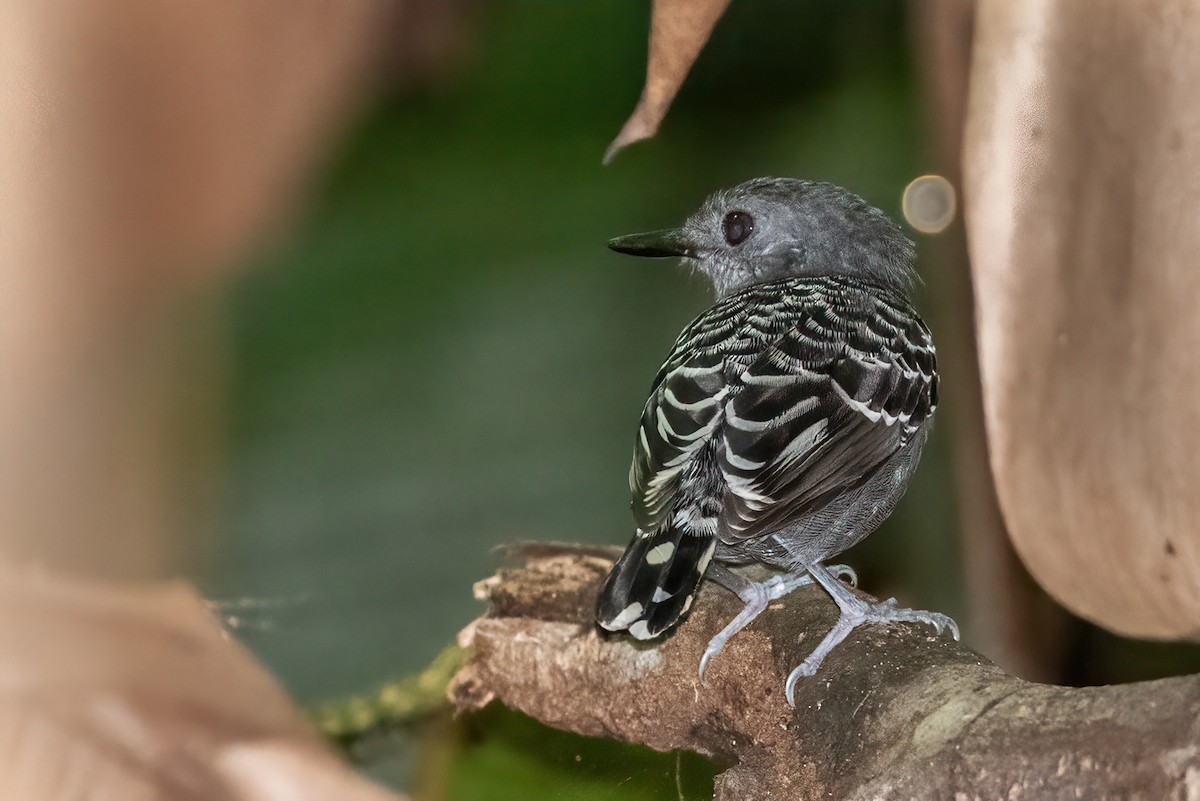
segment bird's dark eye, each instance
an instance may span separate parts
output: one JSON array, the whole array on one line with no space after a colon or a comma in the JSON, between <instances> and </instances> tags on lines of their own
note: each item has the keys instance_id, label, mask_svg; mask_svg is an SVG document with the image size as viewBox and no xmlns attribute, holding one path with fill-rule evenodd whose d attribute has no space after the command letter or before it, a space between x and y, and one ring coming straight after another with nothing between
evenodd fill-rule
<instances>
[{"instance_id":1,"label":"bird's dark eye","mask_svg":"<svg viewBox=\"0 0 1200 801\"><path fill-rule=\"evenodd\" d=\"M726 215L723 222L725 240L731 245L737 245L743 242L754 231L754 220L749 214L743 211L733 211Z\"/></svg>"}]
</instances>

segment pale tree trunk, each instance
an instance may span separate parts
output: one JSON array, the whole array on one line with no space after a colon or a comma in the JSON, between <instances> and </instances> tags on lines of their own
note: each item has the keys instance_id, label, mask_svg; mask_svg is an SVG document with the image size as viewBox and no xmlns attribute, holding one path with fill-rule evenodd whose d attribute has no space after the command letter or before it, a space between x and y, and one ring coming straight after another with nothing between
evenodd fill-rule
<instances>
[{"instance_id":1,"label":"pale tree trunk","mask_svg":"<svg viewBox=\"0 0 1200 801\"><path fill-rule=\"evenodd\" d=\"M978 9L964 164L967 215L988 437L998 495L1015 548L1039 584L1070 610L1119 634L1195 639L1200 628L1200 402L1200 316L1195 311L1200 292L1200 91L1200 14L1191 0L1138 3L1121 0L983 0Z\"/></svg>"}]
</instances>

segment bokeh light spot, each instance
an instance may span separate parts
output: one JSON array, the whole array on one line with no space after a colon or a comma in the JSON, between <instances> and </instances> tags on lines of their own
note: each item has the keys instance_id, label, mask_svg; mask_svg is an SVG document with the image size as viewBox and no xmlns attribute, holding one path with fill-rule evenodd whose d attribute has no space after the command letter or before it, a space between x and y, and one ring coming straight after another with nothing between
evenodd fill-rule
<instances>
[{"instance_id":1,"label":"bokeh light spot","mask_svg":"<svg viewBox=\"0 0 1200 801\"><path fill-rule=\"evenodd\" d=\"M957 207L956 193L952 184L944 177L937 175L924 175L915 179L908 184L903 193L902 206L904 217L911 226L922 233L939 233L946 229L955 218Z\"/></svg>"}]
</instances>

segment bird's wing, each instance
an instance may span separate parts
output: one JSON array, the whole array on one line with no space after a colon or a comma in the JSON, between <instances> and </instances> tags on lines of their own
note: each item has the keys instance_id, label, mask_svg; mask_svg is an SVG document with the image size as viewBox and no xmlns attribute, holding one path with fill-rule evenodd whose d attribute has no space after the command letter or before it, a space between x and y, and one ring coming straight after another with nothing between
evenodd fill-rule
<instances>
[{"instance_id":1,"label":"bird's wing","mask_svg":"<svg viewBox=\"0 0 1200 801\"><path fill-rule=\"evenodd\" d=\"M725 368L725 360L732 343L736 343L746 323L749 307L742 298L730 298L708 309L685 328L656 376L641 416L629 478L635 522L642 531L650 532L662 526L672 512L684 471L710 441L724 414L724 404L730 390Z\"/></svg>"},{"instance_id":2,"label":"bird's wing","mask_svg":"<svg viewBox=\"0 0 1200 801\"><path fill-rule=\"evenodd\" d=\"M835 497L862 484L914 436L936 405L936 366L934 348L927 328L904 304L877 296L859 295L856 302L828 294L797 306L795 322L739 375L740 390L723 403L722 441L717 454L726 487L718 529L720 538L730 542L772 533L822 508Z\"/></svg>"}]
</instances>

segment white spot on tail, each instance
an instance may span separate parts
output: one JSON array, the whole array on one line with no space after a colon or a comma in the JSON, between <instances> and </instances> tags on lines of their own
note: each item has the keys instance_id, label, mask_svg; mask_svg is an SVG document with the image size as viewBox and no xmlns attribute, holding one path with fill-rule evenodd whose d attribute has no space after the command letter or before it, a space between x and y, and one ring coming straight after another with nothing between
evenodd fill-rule
<instances>
[{"instance_id":1,"label":"white spot on tail","mask_svg":"<svg viewBox=\"0 0 1200 801\"><path fill-rule=\"evenodd\" d=\"M609 623L613 631L627 627L631 623L639 618L643 611L644 607L640 602L634 602L629 605Z\"/></svg>"},{"instance_id":2,"label":"white spot on tail","mask_svg":"<svg viewBox=\"0 0 1200 801\"><path fill-rule=\"evenodd\" d=\"M674 554L675 546L673 543L667 542L658 545L648 552L646 558L646 563L650 565L659 565L664 563Z\"/></svg>"},{"instance_id":3,"label":"white spot on tail","mask_svg":"<svg viewBox=\"0 0 1200 801\"><path fill-rule=\"evenodd\" d=\"M649 632L647 624L644 620L639 620L628 628L630 634L637 639L642 640L652 639L654 635Z\"/></svg>"},{"instance_id":4,"label":"white spot on tail","mask_svg":"<svg viewBox=\"0 0 1200 801\"><path fill-rule=\"evenodd\" d=\"M672 596L671 594L666 592L660 587L656 587L655 591L652 598L652 603L661 603L669 600Z\"/></svg>"}]
</instances>

